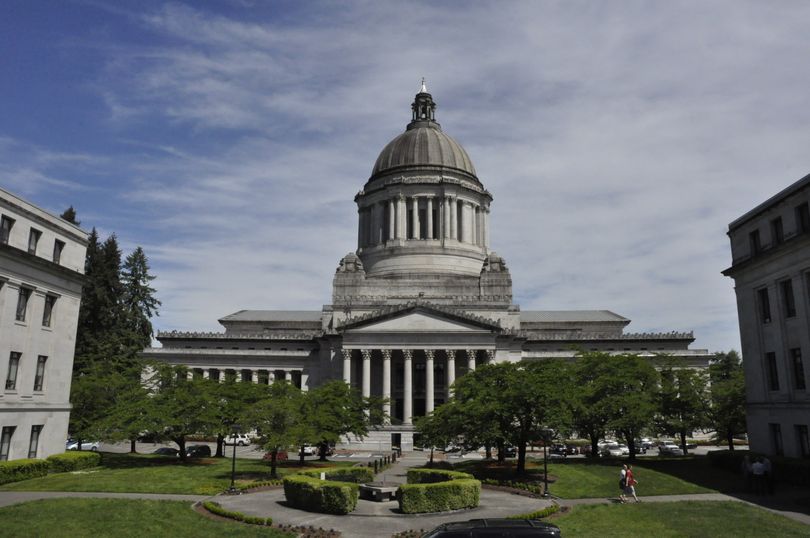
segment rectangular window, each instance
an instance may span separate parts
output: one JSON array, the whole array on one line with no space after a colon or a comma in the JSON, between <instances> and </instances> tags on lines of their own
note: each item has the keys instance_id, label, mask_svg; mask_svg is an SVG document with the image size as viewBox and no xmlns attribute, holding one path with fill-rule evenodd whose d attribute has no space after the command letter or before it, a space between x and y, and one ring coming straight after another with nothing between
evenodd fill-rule
<instances>
[{"instance_id":1,"label":"rectangular window","mask_svg":"<svg viewBox=\"0 0 810 538\"><path fill-rule=\"evenodd\" d=\"M31 293L31 289L22 287L19 290L18 302L16 312L16 321L25 321L26 316L27 306Z\"/></svg>"},{"instance_id":2,"label":"rectangular window","mask_svg":"<svg viewBox=\"0 0 810 538\"><path fill-rule=\"evenodd\" d=\"M798 205L795 209L796 225L797 234L805 233L810 231L810 209L807 202Z\"/></svg>"},{"instance_id":3,"label":"rectangular window","mask_svg":"<svg viewBox=\"0 0 810 538\"><path fill-rule=\"evenodd\" d=\"M794 388L798 390L805 390L806 386L805 375L803 365L801 350L800 348L795 348L790 350L792 364L794 377Z\"/></svg>"},{"instance_id":4,"label":"rectangular window","mask_svg":"<svg viewBox=\"0 0 810 538\"><path fill-rule=\"evenodd\" d=\"M773 352L767 352L766 355L766 364L768 379L768 384L769 390L774 391L779 390L779 385L778 370L776 360L776 354Z\"/></svg>"},{"instance_id":5,"label":"rectangular window","mask_svg":"<svg viewBox=\"0 0 810 538\"><path fill-rule=\"evenodd\" d=\"M0 220L0 244L8 244L10 240L10 233L13 226L15 222L15 220L7 216L3 216Z\"/></svg>"},{"instance_id":6,"label":"rectangular window","mask_svg":"<svg viewBox=\"0 0 810 538\"><path fill-rule=\"evenodd\" d=\"M810 458L810 437L808 434L808 425L795 425L794 427L800 456L804 458Z\"/></svg>"},{"instance_id":7,"label":"rectangular window","mask_svg":"<svg viewBox=\"0 0 810 538\"><path fill-rule=\"evenodd\" d=\"M794 297L791 280L786 280L779 283L782 296L784 313L785 317L790 318L796 316L796 310Z\"/></svg>"},{"instance_id":8,"label":"rectangular window","mask_svg":"<svg viewBox=\"0 0 810 538\"><path fill-rule=\"evenodd\" d=\"M52 318L52 314L53 310L57 297L52 295L46 295L45 300L43 313L42 326L47 327L51 327Z\"/></svg>"},{"instance_id":9,"label":"rectangular window","mask_svg":"<svg viewBox=\"0 0 810 538\"><path fill-rule=\"evenodd\" d=\"M5 390L16 390L16 383L21 353L15 352L11 352L8 365L7 376L5 386Z\"/></svg>"},{"instance_id":10,"label":"rectangular window","mask_svg":"<svg viewBox=\"0 0 810 538\"><path fill-rule=\"evenodd\" d=\"M771 220L771 225L772 245L776 245L780 244L784 242L784 235L782 218L780 217Z\"/></svg>"},{"instance_id":11,"label":"rectangular window","mask_svg":"<svg viewBox=\"0 0 810 538\"><path fill-rule=\"evenodd\" d=\"M220 379L220 371L217 369L209 369L209 378L210 380L219 381Z\"/></svg>"},{"instance_id":12,"label":"rectangular window","mask_svg":"<svg viewBox=\"0 0 810 538\"><path fill-rule=\"evenodd\" d=\"M44 386L44 382L45 368L47 360L47 356L38 355L35 377L33 391L42 391Z\"/></svg>"},{"instance_id":13,"label":"rectangular window","mask_svg":"<svg viewBox=\"0 0 810 538\"><path fill-rule=\"evenodd\" d=\"M54 241L53 256L53 263L59 264L61 259L61 255L63 250L66 244L58 239Z\"/></svg>"},{"instance_id":14,"label":"rectangular window","mask_svg":"<svg viewBox=\"0 0 810 538\"><path fill-rule=\"evenodd\" d=\"M241 382L245 383L249 383L252 382L252 371L248 369L245 369L241 370Z\"/></svg>"},{"instance_id":15,"label":"rectangular window","mask_svg":"<svg viewBox=\"0 0 810 538\"><path fill-rule=\"evenodd\" d=\"M769 323L771 320L771 311L770 307L769 296L767 288L763 288L758 290L757 291L757 296L762 319L762 323Z\"/></svg>"},{"instance_id":16,"label":"rectangular window","mask_svg":"<svg viewBox=\"0 0 810 538\"><path fill-rule=\"evenodd\" d=\"M12 437L16 427L12 426L7 426L2 428L2 432L0 435L0 461L7 461L9 458L10 445Z\"/></svg>"},{"instance_id":17,"label":"rectangular window","mask_svg":"<svg viewBox=\"0 0 810 538\"><path fill-rule=\"evenodd\" d=\"M31 428L31 432L29 444L28 457L30 459L36 458L37 456L39 438L43 427L43 425L33 425Z\"/></svg>"},{"instance_id":18,"label":"rectangular window","mask_svg":"<svg viewBox=\"0 0 810 538\"><path fill-rule=\"evenodd\" d=\"M750 255L755 256L761 252L761 243L759 230L755 230L749 233L749 237Z\"/></svg>"},{"instance_id":19,"label":"rectangular window","mask_svg":"<svg viewBox=\"0 0 810 538\"><path fill-rule=\"evenodd\" d=\"M36 254L37 246L42 233L41 231L31 228L29 233L28 250L28 254Z\"/></svg>"},{"instance_id":20,"label":"rectangular window","mask_svg":"<svg viewBox=\"0 0 810 538\"><path fill-rule=\"evenodd\" d=\"M783 455L783 448L781 426L780 424L770 423L769 427L771 442L772 453L779 456Z\"/></svg>"}]
</instances>

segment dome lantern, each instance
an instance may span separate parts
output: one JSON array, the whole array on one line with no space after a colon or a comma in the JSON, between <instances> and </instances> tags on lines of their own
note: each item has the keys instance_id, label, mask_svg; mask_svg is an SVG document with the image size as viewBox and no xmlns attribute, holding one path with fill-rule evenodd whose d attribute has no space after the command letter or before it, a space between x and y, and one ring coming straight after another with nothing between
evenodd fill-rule
<instances>
[{"instance_id":1,"label":"dome lantern","mask_svg":"<svg viewBox=\"0 0 810 538\"><path fill-rule=\"evenodd\" d=\"M431 94L427 90L424 77L423 77L420 92L416 94L412 107L412 122L408 125L407 129L411 129L420 126L424 126L424 122L430 122L438 126L435 122L435 110L436 106Z\"/></svg>"}]
</instances>

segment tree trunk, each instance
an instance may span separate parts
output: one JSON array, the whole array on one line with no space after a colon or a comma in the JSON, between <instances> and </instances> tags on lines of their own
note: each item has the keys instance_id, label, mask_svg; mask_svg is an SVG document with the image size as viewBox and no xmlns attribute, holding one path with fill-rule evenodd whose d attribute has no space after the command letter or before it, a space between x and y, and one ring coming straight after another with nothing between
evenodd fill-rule
<instances>
[{"instance_id":1,"label":"tree trunk","mask_svg":"<svg viewBox=\"0 0 810 538\"><path fill-rule=\"evenodd\" d=\"M319 461L323 462L327 461L327 456L328 444L326 441L322 441L319 445Z\"/></svg>"},{"instance_id":2,"label":"tree trunk","mask_svg":"<svg viewBox=\"0 0 810 538\"><path fill-rule=\"evenodd\" d=\"M277 462L278 448L274 448L271 452L271 473L270 471L271 478L277 478Z\"/></svg>"},{"instance_id":3,"label":"tree trunk","mask_svg":"<svg viewBox=\"0 0 810 538\"><path fill-rule=\"evenodd\" d=\"M82 440L81 438L77 438L77 449L78 451L82 451Z\"/></svg>"},{"instance_id":4,"label":"tree trunk","mask_svg":"<svg viewBox=\"0 0 810 538\"><path fill-rule=\"evenodd\" d=\"M432 468L434 461L434 447L431 447L430 452L430 459L429 464Z\"/></svg>"},{"instance_id":5,"label":"tree trunk","mask_svg":"<svg viewBox=\"0 0 810 538\"><path fill-rule=\"evenodd\" d=\"M130 439L130 453L137 453L136 448L136 439L132 438L134 439Z\"/></svg>"},{"instance_id":6,"label":"tree trunk","mask_svg":"<svg viewBox=\"0 0 810 538\"><path fill-rule=\"evenodd\" d=\"M681 444L681 448L683 453L683 455L688 455L688 450L686 444L686 432L682 430L680 433Z\"/></svg>"},{"instance_id":7,"label":"tree trunk","mask_svg":"<svg viewBox=\"0 0 810 538\"><path fill-rule=\"evenodd\" d=\"M729 451L734 451L735 449L733 441L733 435L731 431L729 431L726 436L729 449Z\"/></svg>"},{"instance_id":8,"label":"tree trunk","mask_svg":"<svg viewBox=\"0 0 810 538\"><path fill-rule=\"evenodd\" d=\"M593 458L597 458L599 455L599 447L598 449L599 435L590 435L591 451L589 457Z\"/></svg>"},{"instance_id":9,"label":"tree trunk","mask_svg":"<svg viewBox=\"0 0 810 538\"><path fill-rule=\"evenodd\" d=\"M635 461L636 457L635 436L629 432L625 432L625 439L626 439L629 451L629 461Z\"/></svg>"},{"instance_id":10,"label":"tree trunk","mask_svg":"<svg viewBox=\"0 0 810 538\"><path fill-rule=\"evenodd\" d=\"M299 463L302 467L305 463L304 445L301 445L299 453Z\"/></svg>"},{"instance_id":11,"label":"tree trunk","mask_svg":"<svg viewBox=\"0 0 810 538\"><path fill-rule=\"evenodd\" d=\"M224 457L224 437L221 433L217 435L216 446L216 452L214 457Z\"/></svg>"},{"instance_id":12,"label":"tree trunk","mask_svg":"<svg viewBox=\"0 0 810 538\"><path fill-rule=\"evenodd\" d=\"M489 460L492 459L492 447L490 444L486 444L488 445L485 445L485 458Z\"/></svg>"},{"instance_id":13,"label":"tree trunk","mask_svg":"<svg viewBox=\"0 0 810 538\"><path fill-rule=\"evenodd\" d=\"M518 446L518 460L515 472L516 476L522 476L525 472L526 445L525 441L521 440Z\"/></svg>"},{"instance_id":14,"label":"tree trunk","mask_svg":"<svg viewBox=\"0 0 810 538\"><path fill-rule=\"evenodd\" d=\"M497 445L498 453L498 462L501 463L505 462L506 457L504 447L505 449L505 444L502 440L498 440L496 444Z\"/></svg>"},{"instance_id":15,"label":"tree trunk","mask_svg":"<svg viewBox=\"0 0 810 538\"><path fill-rule=\"evenodd\" d=\"M181 462L185 463L187 459L186 454L186 445L184 436L173 438L171 439L178 445L179 453L179 457Z\"/></svg>"}]
</instances>

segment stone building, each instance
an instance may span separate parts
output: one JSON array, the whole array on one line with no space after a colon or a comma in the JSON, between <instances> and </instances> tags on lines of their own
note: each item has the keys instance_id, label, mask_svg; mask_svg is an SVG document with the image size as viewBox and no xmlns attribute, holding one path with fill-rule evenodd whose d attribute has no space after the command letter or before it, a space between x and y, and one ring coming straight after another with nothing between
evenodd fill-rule
<instances>
[{"instance_id":1,"label":"stone building","mask_svg":"<svg viewBox=\"0 0 810 538\"><path fill-rule=\"evenodd\" d=\"M71 406L69 400L74 351L88 237L80 228L33 205L0 188L0 374L4 383L0 395L0 460L27 458L42 458L64 452Z\"/></svg>"},{"instance_id":2,"label":"stone building","mask_svg":"<svg viewBox=\"0 0 810 538\"><path fill-rule=\"evenodd\" d=\"M732 265L722 273L734 279L738 310L746 384L747 427L751 449L763 453L810 458L810 399L808 370L805 366L804 355L810 356L810 206L810 174L764 202L731 223L728 232L731 244Z\"/></svg>"},{"instance_id":3,"label":"stone building","mask_svg":"<svg viewBox=\"0 0 810 538\"><path fill-rule=\"evenodd\" d=\"M436 105L424 85L412 104L412 118L405 131L383 147L369 177L355 198L358 209L358 248L341 259L334 276L332 300L319 311L240 311L220 319L224 333L160 332L157 337L163 347L145 350L147 357L190 366L197 375L222 378L224 371L245 381L266 383L285 378L305 390L332 379L344 379L366 394L388 397L391 423L363 440L347 440L369 448L412 447L414 417L428 414L447 399L455 378L485 363L575 356L578 349L641 353L654 360L659 353L679 356L695 366L706 366L710 354L705 350L691 350L692 333L640 334L623 333L630 320L609 311L523 311L513 302L512 281L506 261L491 249L489 227L492 196L482 183L465 149L443 131L435 116Z\"/></svg>"}]
</instances>

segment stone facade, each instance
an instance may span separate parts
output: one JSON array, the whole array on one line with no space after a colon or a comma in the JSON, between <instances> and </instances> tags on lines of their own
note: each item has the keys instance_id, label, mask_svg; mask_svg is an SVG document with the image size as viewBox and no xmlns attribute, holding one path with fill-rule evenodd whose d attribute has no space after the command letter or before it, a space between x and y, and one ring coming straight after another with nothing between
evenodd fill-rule
<instances>
[{"instance_id":1,"label":"stone facade","mask_svg":"<svg viewBox=\"0 0 810 538\"><path fill-rule=\"evenodd\" d=\"M81 297L86 249L88 242L87 234L79 228L31 204L0 188L0 374L3 384L0 394L0 459L41 458L64 451L70 411L69 399L78 315Z\"/></svg>"},{"instance_id":2,"label":"stone facade","mask_svg":"<svg viewBox=\"0 0 810 538\"><path fill-rule=\"evenodd\" d=\"M731 223L728 232L731 244L732 266L723 272L734 279L738 310L746 383L747 420L749 440L752 451L797 457L810 457L810 393L807 388L810 381L806 357L810 357L810 204L810 174Z\"/></svg>"},{"instance_id":3,"label":"stone facade","mask_svg":"<svg viewBox=\"0 0 810 538\"><path fill-rule=\"evenodd\" d=\"M640 353L655 361L662 354L680 356L696 367L706 367L710 354L705 350L691 350L692 333L624 334L623 330L630 320L608 311L523 311L513 302L512 279L505 260L490 248L489 217L492 195L483 187L465 150L435 122L435 103L424 87L412 103L412 119L405 132L384 147L363 189L354 197L358 207L358 248L341 259L334 275L332 302L318 311L241 311L220 319L225 333L192 333L162 332L157 336L164 347L145 350L145 356L191 367L198 375L219 376L224 369L246 381L269 383L283 374L304 389L338 378L357 387L365 395L388 397L391 422L364 439L346 439L346 445L368 448L413 447L413 417L426 415L449 398L454 380L484 363L563 357L573 359L578 350Z\"/></svg>"}]
</instances>

